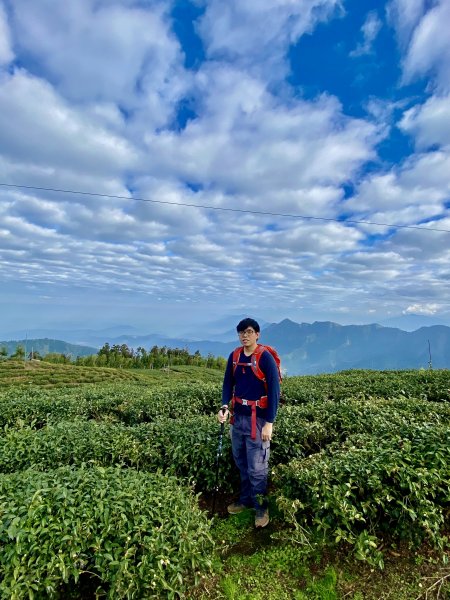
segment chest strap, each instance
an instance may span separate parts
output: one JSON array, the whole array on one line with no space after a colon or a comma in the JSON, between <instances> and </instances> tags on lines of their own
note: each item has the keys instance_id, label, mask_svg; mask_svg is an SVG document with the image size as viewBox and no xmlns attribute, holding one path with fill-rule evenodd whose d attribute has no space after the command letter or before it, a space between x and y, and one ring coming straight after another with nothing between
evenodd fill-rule
<instances>
[{"instance_id":1,"label":"chest strap","mask_svg":"<svg viewBox=\"0 0 450 600\"><path fill-rule=\"evenodd\" d=\"M249 400L233 396L231 403L231 414L230 423L233 424L234 422L234 406L235 402L244 406L251 406L251 439L256 440L256 408L258 407L263 409L267 408L268 404L268 400L267 396L263 396L258 400Z\"/></svg>"}]
</instances>

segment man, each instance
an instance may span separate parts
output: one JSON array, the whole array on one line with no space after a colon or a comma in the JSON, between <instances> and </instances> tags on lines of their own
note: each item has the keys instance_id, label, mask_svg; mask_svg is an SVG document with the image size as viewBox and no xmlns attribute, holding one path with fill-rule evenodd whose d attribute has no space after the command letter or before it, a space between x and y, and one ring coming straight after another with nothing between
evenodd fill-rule
<instances>
[{"instance_id":1,"label":"man","mask_svg":"<svg viewBox=\"0 0 450 600\"><path fill-rule=\"evenodd\" d=\"M250 507L255 509L255 527L265 527L269 522L268 504L266 499L269 455L274 422L278 407L280 392L279 372L276 362L269 350L259 352L261 348L258 344L260 332L259 324L254 319L245 318L236 326L242 347L230 354L224 377L222 395L222 407L218 414L219 423L225 422L230 414L228 404L231 400L232 423L231 434L233 458L240 474L240 495L238 501L228 506L228 513L236 514ZM255 374L256 357L258 357L258 366L264 376L265 382Z\"/></svg>"}]
</instances>

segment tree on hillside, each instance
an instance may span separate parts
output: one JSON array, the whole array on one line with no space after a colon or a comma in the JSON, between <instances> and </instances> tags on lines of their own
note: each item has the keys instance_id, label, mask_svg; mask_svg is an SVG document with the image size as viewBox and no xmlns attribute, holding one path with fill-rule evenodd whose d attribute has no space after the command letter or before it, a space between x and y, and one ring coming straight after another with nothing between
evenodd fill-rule
<instances>
[{"instance_id":1,"label":"tree on hillside","mask_svg":"<svg viewBox=\"0 0 450 600\"><path fill-rule=\"evenodd\" d=\"M11 355L11 359L24 360L25 358L25 350L23 346L19 345L16 348L15 352Z\"/></svg>"},{"instance_id":2,"label":"tree on hillside","mask_svg":"<svg viewBox=\"0 0 450 600\"><path fill-rule=\"evenodd\" d=\"M134 359L134 363L136 367L141 368L148 368L149 364L149 354L148 356L146 349L141 346L140 345L137 349Z\"/></svg>"},{"instance_id":3,"label":"tree on hillside","mask_svg":"<svg viewBox=\"0 0 450 600\"><path fill-rule=\"evenodd\" d=\"M68 364L72 361L70 357L71 356L60 353L52 352L54 353L49 353L45 355L42 359L44 362L49 362L55 364Z\"/></svg>"},{"instance_id":4,"label":"tree on hillside","mask_svg":"<svg viewBox=\"0 0 450 600\"><path fill-rule=\"evenodd\" d=\"M6 358L8 355L8 349L4 346L0 348L0 360Z\"/></svg>"},{"instance_id":5,"label":"tree on hillside","mask_svg":"<svg viewBox=\"0 0 450 600\"><path fill-rule=\"evenodd\" d=\"M108 358L111 352L111 349L109 343L106 342L103 346L98 352L98 356L105 356Z\"/></svg>"}]
</instances>

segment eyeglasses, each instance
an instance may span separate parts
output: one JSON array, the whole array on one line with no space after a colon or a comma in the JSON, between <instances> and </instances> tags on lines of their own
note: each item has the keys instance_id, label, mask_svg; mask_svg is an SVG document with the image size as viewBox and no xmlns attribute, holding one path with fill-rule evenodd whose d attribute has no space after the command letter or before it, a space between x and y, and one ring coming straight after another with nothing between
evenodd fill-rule
<instances>
[{"instance_id":1,"label":"eyeglasses","mask_svg":"<svg viewBox=\"0 0 450 600\"><path fill-rule=\"evenodd\" d=\"M257 333L253 330L254 329L249 328L243 331L239 331L238 333L239 337L249 336Z\"/></svg>"}]
</instances>

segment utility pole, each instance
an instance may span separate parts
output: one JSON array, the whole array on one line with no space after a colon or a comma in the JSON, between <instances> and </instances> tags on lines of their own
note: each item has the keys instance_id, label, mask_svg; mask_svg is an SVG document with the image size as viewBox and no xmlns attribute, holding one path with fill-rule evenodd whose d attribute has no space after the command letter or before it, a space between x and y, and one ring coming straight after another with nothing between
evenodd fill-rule
<instances>
[{"instance_id":1,"label":"utility pole","mask_svg":"<svg viewBox=\"0 0 450 600\"><path fill-rule=\"evenodd\" d=\"M432 369L432 365L431 348L430 341L428 338L428 342L429 358L429 362L428 366L431 371Z\"/></svg>"}]
</instances>

